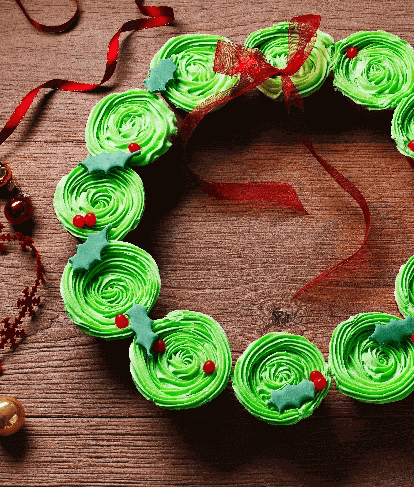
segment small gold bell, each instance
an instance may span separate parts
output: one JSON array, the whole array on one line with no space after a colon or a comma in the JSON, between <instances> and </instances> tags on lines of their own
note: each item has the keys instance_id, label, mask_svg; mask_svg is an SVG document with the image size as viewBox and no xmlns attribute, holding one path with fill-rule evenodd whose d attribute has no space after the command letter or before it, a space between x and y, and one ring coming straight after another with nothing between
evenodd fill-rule
<instances>
[{"instance_id":1,"label":"small gold bell","mask_svg":"<svg viewBox=\"0 0 414 487\"><path fill-rule=\"evenodd\" d=\"M16 398L5 396L7 397L0 397L0 436L7 436L12 434L16 432L23 426L25 417L25 411L23 405Z\"/></svg>"}]
</instances>

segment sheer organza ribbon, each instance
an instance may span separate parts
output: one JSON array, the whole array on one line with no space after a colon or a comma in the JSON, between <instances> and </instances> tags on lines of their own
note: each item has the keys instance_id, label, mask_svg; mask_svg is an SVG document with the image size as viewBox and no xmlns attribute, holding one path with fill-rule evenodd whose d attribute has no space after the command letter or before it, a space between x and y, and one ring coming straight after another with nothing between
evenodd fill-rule
<instances>
[{"instance_id":1,"label":"sheer organza ribbon","mask_svg":"<svg viewBox=\"0 0 414 487\"><path fill-rule=\"evenodd\" d=\"M166 25L174 21L174 14L172 8L165 6L143 6L136 0L137 6L142 14L151 18L133 20L125 22L122 26L112 38L108 46L106 69L104 74L100 82L91 84L71 81L60 79L53 79L46 82L31 91L25 96L17 107L12 115L0 132L0 144L2 144L15 130L30 107L34 99L41 88L50 88L65 91L81 91L81 92L93 90L110 79L116 69L119 47L119 39L122 32L135 31ZM75 19L78 13L78 5L74 16L67 22L59 26L45 26L34 21L29 16L19 1L20 0L16 0L19 6L32 24L39 29L54 32L67 28Z\"/></svg>"},{"instance_id":2,"label":"sheer organza ribbon","mask_svg":"<svg viewBox=\"0 0 414 487\"><path fill-rule=\"evenodd\" d=\"M188 142L192 132L205 115L215 108L255 88L272 76L280 76L287 109L293 104L303 109L303 102L290 77L296 73L305 62L315 44L317 32L320 22L320 15L306 15L292 18L289 23L287 67L282 69L274 67L267 62L260 50L248 48L223 41L219 41L217 45L214 67L215 72L239 77L239 81L231 88L207 99L191 112L187 116L182 123L181 130L184 142ZM272 201L306 213L293 187L287 184L278 182L258 183L232 183L225 185L202 180L208 185L209 192L231 199L248 200L261 200L263 184L267 186L267 193L266 200ZM353 254L322 273L304 286L295 293L292 299L298 296L355 257L361 252L367 241L370 227L370 213L368 205L364 197L354 184L317 154L309 138L303 133L302 142L321 165L340 186L351 195L361 208L365 221L365 232L363 240L359 247Z\"/></svg>"}]
</instances>

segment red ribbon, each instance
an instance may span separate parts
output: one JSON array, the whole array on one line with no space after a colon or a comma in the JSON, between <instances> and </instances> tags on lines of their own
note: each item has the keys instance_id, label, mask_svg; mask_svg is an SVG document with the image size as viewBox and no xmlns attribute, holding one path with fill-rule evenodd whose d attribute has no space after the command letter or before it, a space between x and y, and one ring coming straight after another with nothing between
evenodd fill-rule
<instances>
[{"instance_id":1,"label":"red ribbon","mask_svg":"<svg viewBox=\"0 0 414 487\"><path fill-rule=\"evenodd\" d=\"M192 132L205 115L216 107L253 89L272 76L281 76L283 92L288 110L291 102L303 108L302 101L290 77L297 72L306 60L313 47L320 21L320 16L312 15L307 15L291 19L289 26L287 67L283 69L275 68L266 62L262 53L257 49L250 49L240 45L235 45L222 41L218 41L214 66L214 71L228 75L239 75L239 81L232 88L207 99L186 116L182 124L181 129L185 144L189 139ZM358 250L351 255L318 276L295 293L292 299L301 294L355 257L363 248L367 241L370 228L370 213L366 200L356 186L318 155L309 139L304 136L302 142L321 165L335 181L357 201L363 213L365 221L365 232L363 240ZM297 209L301 207L305 211L293 187L282 183L248 183L243 185L229 184L225 196L234 199L254 200L261 199L262 184L272 185L272 193L267 193L269 200ZM211 190L220 193L223 185L219 183L209 183ZM287 198L283 192L287 190L291 196ZM241 190L245 190L245 197L241 196Z\"/></svg>"},{"instance_id":2,"label":"red ribbon","mask_svg":"<svg viewBox=\"0 0 414 487\"><path fill-rule=\"evenodd\" d=\"M172 8L164 6L143 6L136 0L136 3L141 13L152 18L127 21L112 38L108 46L107 60L105 72L102 79L99 83L92 84L82 83L59 79L53 79L48 81L29 92L21 101L8 121L0 132L0 145L12 134L23 118L41 88L51 88L66 91L90 91L101 85L110 79L116 69L119 47L119 38L122 32L134 31L166 25L174 21L174 14ZM32 20L18 1L19 5L34 26L38 28L43 26Z\"/></svg>"},{"instance_id":3,"label":"red ribbon","mask_svg":"<svg viewBox=\"0 0 414 487\"><path fill-rule=\"evenodd\" d=\"M62 24L53 26L49 26L39 23L30 17L20 1L21 0L15 0L18 5L26 17L33 26L42 31L49 32L61 32L69 28L73 24L77 17L79 13L79 8L77 0L74 0L76 6L76 10L72 17L69 20Z\"/></svg>"}]
</instances>

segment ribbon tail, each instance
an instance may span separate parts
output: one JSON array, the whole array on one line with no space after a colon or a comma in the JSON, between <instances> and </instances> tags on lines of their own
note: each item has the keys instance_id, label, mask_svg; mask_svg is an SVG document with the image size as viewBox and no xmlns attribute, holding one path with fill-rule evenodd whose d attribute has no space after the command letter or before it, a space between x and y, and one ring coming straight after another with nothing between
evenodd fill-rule
<instances>
[{"instance_id":1,"label":"ribbon tail","mask_svg":"<svg viewBox=\"0 0 414 487\"><path fill-rule=\"evenodd\" d=\"M353 259L359 254L367 243L370 227L370 213L368 205L364 197L355 185L317 154L310 140L305 138L302 142L308 149L314 157L328 173L358 204L363 212L365 223L365 231L363 240L359 247L355 252L332 267L326 270L303 287L296 292L291 299L294 299L315 284L325 278L334 271Z\"/></svg>"}]
</instances>

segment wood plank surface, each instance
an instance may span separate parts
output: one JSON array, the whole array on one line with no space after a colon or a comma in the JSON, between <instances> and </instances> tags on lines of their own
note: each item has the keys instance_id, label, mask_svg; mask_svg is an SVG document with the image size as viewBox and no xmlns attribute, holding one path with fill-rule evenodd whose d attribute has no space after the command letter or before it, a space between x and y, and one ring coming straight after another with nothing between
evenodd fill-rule
<instances>
[{"instance_id":1,"label":"wood plank surface","mask_svg":"<svg viewBox=\"0 0 414 487\"><path fill-rule=\"evenodd\" d=\"M18 434L0 440L0 486L275 486L412 486L413 471L414 396L387 405L363 404L338 393L334 386L313 416L291 427L273 427L252 417L235 398L230 383L222 394L204 407L188 411L166 411L153 405L137 392L129 372L128 341L108 342L85 335L66 317L59 289L62 270L79 243L57 221L52 203L57 182L87 156L83 130L91 109L104 95L143 87L152 56L172 36L193 32L219 34L241 44L251 32L308 12L322 15L321 29L339 40L358 30L386 30L414 44L413 11L407 0L320 0L280 2L265 0L258 2L170 0L176 20L172 25L122 36L118 69L106 86L91 93L74 93L43 90L17 130L0 148L0 161L10 162L23 191L30 194L35 209L34 222L23 226L21 231L32 236L44 260L47 280L39 312L28 324L28 336L15 351L1 357L5 373L0 378L0 395L12 395L23 401L27 414L26 424ZM221 324L229 338L234 363L250 342L270 331L286 331L306 336L318 346L327 359L330 336L338 323L359 312L379 311L399 315L393 294L395 278L400 266L414 253L414 170L390 137L391 111L373 112L357 107L334 89L329 78L321 90L305 100L305 110L316 151L360 188L370 206L372 221L369 242L361 262L336 274L305 297L291 302L292 295L310 280L358 248L364 229L363 215L355 202L328 176L301 144L282 103L272 102L257 90L237 99L205 118L196 130L185 155L178 142L155 163L138 169L146 191L146 208L139 226L124 239L150 252L160 268L162 290L150 316L155 320L175 309L190 309L208 314ZM1 0L0 21L1 68L0 73L0 128L4 125L23 96L31 89L52 78L98 83L104 72L108 42L124 22L141 16L132 0L80 0L80 17L74 29L59 35L34 30L13 0ZM217 182L280 181L293 184L309 214L304 215L269 204L238 203L214 199L202 191L195 175ZM0 317L15 313L15 299L34 278L33 258L10 244L11 251L0 257ZM26 0L27 11L40 23L57 24L71 17L75 5L68 0ZM1 209L7 201L7 191L0 192ZM186 114L176 109L179 121Z\"/></svg>"}]
</instances>

